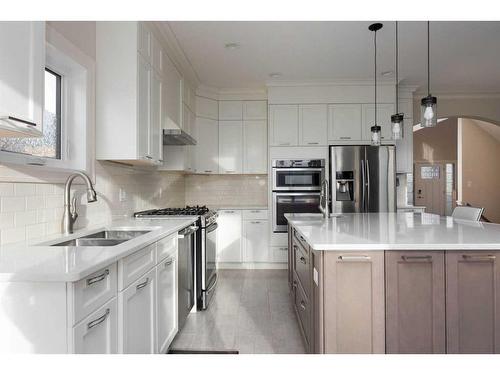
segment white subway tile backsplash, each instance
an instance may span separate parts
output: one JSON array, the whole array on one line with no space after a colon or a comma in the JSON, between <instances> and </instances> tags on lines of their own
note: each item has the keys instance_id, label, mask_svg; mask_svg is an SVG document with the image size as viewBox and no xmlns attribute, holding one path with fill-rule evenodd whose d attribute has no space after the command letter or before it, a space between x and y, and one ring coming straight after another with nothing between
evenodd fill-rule
<instances>
[{"instance_id":1,"label":"white subway tile backsplash","mask_svg":"<svg viewBox=\"0 0 500 375\"><path fill-rule=\"evenodd\" d=\"M36 194L36 188L34 184L26 183L17 183L14 188L16 197L17 196L31 196Z\"/></svg>"},{"instance_id":2,"label":"white subway tile backsplash","mask_svg":"<svg viewBox=\"0 0 500 375\"><path fill-rule=\"evenodd\" d=\"M24 241L25 239L25 227L21 227L17 228L13 228L5 229L1 230L1 243L2 245L15 242Z\"/></svg>"},{"instance_id":3,"label":"white subway tile backsplash","mask_svg":"<svg viewBox=\"0 0 500 375\"><path fill-rule=\"evenodd\" d=\"M0 201L1 212L14 212L25 211L26 207L26 201L24 197L2 197Z\"/></svg>"},{"instance_id":4,"label":"white subway tile backsplash","mask_svg":"<svg viewBox=\"0 0 500 375\"><path fill-rule=\"evenodd\" d=\"M44 198L41 196L27 196L26 199L26 206L27 210L34 210L44 208L45 203L44 202Z\"/></svg>"},{"instance_id":5,"label":"white subway tile backsplash","mask_svg":"<svg viewBox=\"0 0 500 375\"><path fill-rule=\"evenodd\" d=\"M53 184L36 184L35 187L36 191L36 195L50 195L54 194L54 189L55 185Z\"/></svg>"},{"instance_id":6,"label":"white subway tile backsplash","mask_svg":"<svg viewBox=\"0 0 500 375\"><path fill-rule=\"evenodd\" d=\"M15 225L16 227L20 227L29 225L34 224L37 222L37 213L34 209L29 211L24 211L16 212L15 215Z\"/></svg>"},{"instance_id":7,"label":"white subway tile backsplash","mask_svg":"<svg viewBox=\"0 0 500 375\"><path fill-rule=\"evenodd\" d=\"M14 226L14 213L0 213L0 230L4 229L13 228Z\"/></svg>"},{"instance_id":8,"label":"white subway tile backsplash","mask_svg":"<svg viewBox=\"0 0 500 375\"><path fill-rule=\"evenodd\" d=\"M0 196L2 197L9 196L13 196L14 194L14 184L12 183L0 183Z\"/></svg>"}]
</instances>

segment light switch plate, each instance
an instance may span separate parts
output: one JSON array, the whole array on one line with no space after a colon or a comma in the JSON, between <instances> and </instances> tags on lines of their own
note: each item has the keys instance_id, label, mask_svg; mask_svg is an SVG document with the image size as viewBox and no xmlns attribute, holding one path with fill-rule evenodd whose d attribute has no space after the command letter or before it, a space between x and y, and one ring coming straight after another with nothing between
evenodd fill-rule
<instances>
[{"instance_id":1,"label":"light switch plate","mask_svg":"<svg viewBox=\"0 0 500 375\"><path fill-rule=\"evenodd\" d=\"M319 286L319 275L317 270L315 269L317 268L313 268L313 279L316 285Z\"/></svg>"}]
</instances>

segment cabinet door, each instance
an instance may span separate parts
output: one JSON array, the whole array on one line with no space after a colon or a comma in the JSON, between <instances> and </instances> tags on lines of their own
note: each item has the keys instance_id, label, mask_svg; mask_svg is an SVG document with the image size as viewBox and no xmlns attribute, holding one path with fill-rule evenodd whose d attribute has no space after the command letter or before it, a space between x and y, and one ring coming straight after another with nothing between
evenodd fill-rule
<instances>
[{"instance_id":1,"label":"cabinet door","mask_svg":"<svg viewBox=\"0 0 500 375\"><path fill-rule=\"evenodd\" d=\"M149 354L155 353L156 348L155 339L155 329L156 331L155 316L156 270L152 269L151 271L140 278L126 289L119 293L119 352L127 354Z\"/></svg>"},{"instance_id":2,"label":"cabinet door","mask_svg":"<svg viewBox=\"0 0 500 375\"><path fill-rule=\"evenodd\" d=\"M243 164L243 128L242 121L219 121L219 173L228 174L242 174Z\"/></svg>"},{"instance_id":3,"label":"cabinet door","mask_svg":"<svg viewBox=\"0 0 500 375\"><path fill-rule=\"evenodd\" d=\"M324 268L323 272L324 288L324 337L325 353L331 354L338 353L385 353L384 267L384 251L372 251L365 253L360 251L340 252L331 252L324 252Z\"/></svg>"},{"instance_id":4,"label":"cabinet door","mask_svg":"<svg viewBox=\"0 0 500 375\"><path fill-rule=\"evenodd\" d=\"M328 137L329 140L337 141L362 140L362 106L359 104L337 104L329 106L329 114Z\"/></svg>"},{"instance_id":5,"label":"cabinet door","mask_svg":"<svg viewBox=\"0 0 500 375\"><path fill-rule=\"evenodd\" d=\"M137 108L137 135L138 157L152 160L152 157L149 152L150 133L150 120L151 112L150 108L151 104L151 70L150 66L141 55L138 55L138 77Z\"/></svg>"},{"instance_id":6,"label":"cabinet door","mask_svg":"<svg viewBox=\"0 0 500 375\"><path fill-rule=\"evenodd\" d=\"M444 252L436 251L424 252L410 251L406 252L390 251L385 255L386 267L386 348L387 353L429 354L434 353L445 353L445 287Z\"/></svg>"},{"instance_id":7,"label":"cabinet door","mask_svg":"<svg viewBox=\"0 0 500 375\"><path fill-rule=\"evenodd\" d=\"M165 54L164 63L165 80L167 85L166 92L166 98L165 98L168 121L170 123L169 128L181 127L182 107L182 94L181 90L182 82L182 78L174 65L169 58Z\"/></svg>"},{"instance_id":8,"label":"cabinet door","mask_svg":"<svg viewBox=\"0 0 500 375\"><path fill-rule=\"evenodd\" d=\"M151 43L152 35L150 31L144 23L145 22L138 22L138 47L137 45L138 50L145 59L146 61L150 62L151 58Z\"/></svg>"},{"instance_id":9,"label":"cabinet door","mask_svg":"<svg viewBox=\"0 0 500 375\"><path fill-rule=\"evenodd\" d=\"M383 103L377 105L377 122L380 127L381 125L381 137L382 141L392 141L391 115L393 115L396 107L392 104ZM363 125L362 129L363 133L362 135L363 139L367 141L371 140L371 128L374 124L374 118L375 108L374 104L362 104L362 121Z\"/></svg>"},{"instance_id":10,"label":"cabinet door","mask_svg":"<svg viewBox=\"0 0 500 375\"><path fill-rule=\"evenodd\" d=\"M114 298L90 315L72 329L72 334L73 340L72 345L74 354L117 354L117 300Z\"/></svg>"},{"instance_id":11,"label":"cabinet door","mask_svg":"<svg viewBox=\"0 0 500 375\"><path fill-rule=\"evenodd\" d=\"M218 257L217 255L218 262L242 262L242 245L241 241L242 233L242 216L240 210L223 210L219 212L218 223L219 225L217 233L217 245Z\"/></svg>"},{"instance_id":12,"label":"cabinet door","mask_svg":"<svg viewBox=\"0 0 500 375\"><path fill-rule=\"evenodd\" d=\"M271 105L269 109L270 113L270 146L291 146L298 145L298 105Z\"/></svg>"},{"instance_id":13,"label":"cabinet door","mask_svg":"<svg viewBox=\"0 0 500 375\"><path fill-rule=\"evenodd\" d=\"M0 22L0 46L2 53L0 60L0 117L9 116L16 118L11 120L0 120L0 136L16 136L17 130L35 136L42 134L43 101L44 89L45 47L45 22L11 22Z\"/></svg>"},{"instance_id":14,"label":"cabinet door","mask_svg":"<svg viewBox=\"0 0 500 375\"><path fill-rule=\"evenodd\" d=\"M447 251L446 256L446 297L447 353L500 353L500 268L499 264L500 252L496 251L477 251L463 252Z\"/></svg>"},{"instance_id":15,"label":"cabinet door","mask_svg":"<svg viewBox=\"0 0 500 375\"><path fill-rule=\"evenodd\" d=\"M243 120L243 101L219 101L219 120Z\"/></svg>"},{"instance_id":16,"label":"cabinet door","mask_svg":"<svg viewBox=\"0 0 500 375\"><path fill-rule=\"evenodd\" d=\"M163 67L164 53L160 43L159 42L153 35L151 38L151 63L154 70L161 76L164 74L163 69Z\"/></svg>"},{"instance_id":17,"label":"cabinet door","mask_svg":"<svg viewBox=\"0 0 500 375\"><path fill-rule=\"evenodd\" d=\"M219 161L218 152L219 152L218 141L219 138L218 133L218 121L206 118L197 117L197 132L198 136L197 140L197 144L195 148L196 158L196 167L197 173L217 174L219 169L218 165Z\"/></svg>"},{"instance_id":18,"label":"cabinet door","mask_svg":"<svg viewBox=\"0 0 500 375\"><path fill-rule=\"evenodd\" d=\"M244 241L243 262L268 262L272 261L269 249L269 233L268 235L269 225L267 220L254 220L250 221L244 221L243 226L243 237Z\"/></svg>"},{"instance_id":19,"label":"cabinet door","mask_svg":"<svg viewBox=\"0 0 500 375\"><path fill-rule=\"evenodd\" d=\"M158 335L157 342L158 344L157 353L166 353L178 330L177 309L177 251L156 267L158 288L157 286L157 331Z\"/></svg>"},{"instance_id":20,"label":"cabinet door","mask_svg":"<svg viewBox=\"0 0 500 375\"><path fill-rule=\"evenodd\" d=\"M299 105L299 137L301 145L327 145L327 104L313 104L311 105Z\"/></svg>"},{"instance_id":21,"label":"cabinet door","mask_svg":"<svg viewBox=\"0 0 500 375\"><path fill-rule=\"evenodd\" d=\"M162 108L162 81L158 73L152 71L151 78L151 114L150 118L149 141L149 154L153 159L155 161L162 161L162 149L163 151L162 143L161 130Z\"/></svg>"},{"instance_id":22,"label":"cabinet door","mask_svg":"<svg viewBox=\"0 0 500 375\"><path fill-rule=\"evenodd\" d=\"M267 101L243 101L243 120L263 120L267 119Z\"/></svg>"},{"instance_id":23,"label":"cabinet door","mask_svg":"<svg viewBox=\"0 0 500 375\"><path fill-rule=\"evenodd\" d=\"M264 120L256 120L254 121L243 121L243 148L244 152L243 163L243 172L250 174L267 174L267 154L268 150L267 143L267 122Z\"/></svg>"}]
</instances>

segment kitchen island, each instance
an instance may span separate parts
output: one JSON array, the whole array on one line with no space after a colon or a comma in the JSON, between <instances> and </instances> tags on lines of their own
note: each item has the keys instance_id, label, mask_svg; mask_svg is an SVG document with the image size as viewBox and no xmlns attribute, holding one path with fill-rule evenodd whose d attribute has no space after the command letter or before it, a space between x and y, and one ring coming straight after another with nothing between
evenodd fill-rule
<instances>
[{"instance_id":1,"label":"kitchen island","mask_svg":"<svg viewBox=\"0 0 500 375\"><path fill-rule=\"evenodd\" d=\"M500 353L500 345L500 225L456 220L431 214L397 213L336 214L326 220L315 214L287 214L289 233L289 280L292 298L306 345L311 353Z\"/></svg>"}]
</instances>

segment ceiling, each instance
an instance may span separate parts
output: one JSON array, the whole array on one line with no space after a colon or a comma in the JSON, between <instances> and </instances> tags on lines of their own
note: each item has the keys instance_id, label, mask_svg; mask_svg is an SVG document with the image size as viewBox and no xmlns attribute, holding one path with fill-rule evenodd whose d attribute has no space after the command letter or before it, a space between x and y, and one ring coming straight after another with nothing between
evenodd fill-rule
<instances>
[{"instance_id":1,"label":"ceiling","mask_svg":"<svg viewBox=\"0 0 500 375\"><path fill-rule=\"evenodd\" d=\"M367 29L370 22L331 21L327 22L257 21L236 22L202 21L175 21L167 24L201 84L216 88L238 89L245 88L262 88L267 82L286 81L324 81L373 79L373 33ZM431 22L431 91L438 93L477 93L500 92L500 22ZM426 22L399 22L400 64L400 81L405 84L418 86L420 91L426 91ZM394 70L395 42L395 26L393 21L384 23L384 28L377 33L379 72ZM226 43L237 43L241 46L233 51L224 47ZM281 72L283 76L276 80L268 77L271 72ZM393 75L381 79L396 79Z\"/></svg>"}]
</instances>

